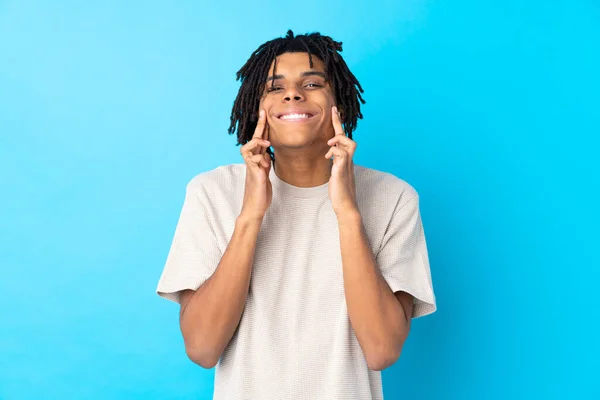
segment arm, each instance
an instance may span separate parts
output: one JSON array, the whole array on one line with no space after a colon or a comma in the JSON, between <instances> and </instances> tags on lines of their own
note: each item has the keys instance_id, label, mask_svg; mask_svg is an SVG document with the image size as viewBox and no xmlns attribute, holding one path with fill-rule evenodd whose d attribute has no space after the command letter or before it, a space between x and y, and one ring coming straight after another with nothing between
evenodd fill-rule
<instances>
[{"instance_id":1,"label":"arm","mask_svg":"<svg viewBox=\"0 0 600 400\"><path fill-rule=\"evenodd\" d=\"M238 325L246 303L256 243L262 220L247 219L240 217L236 220L234 232L226 250L213 275L200 286L196 291L186 290L181 295L180 326L188 356L191 360L205 368L211 368L215 366L234 333Z\"/></svg>"},{"instance_id":2,"label":"arm","mask_svg":"<svg viewBox=\"0 0 600 400\"><path fill-rule=\"evenodd\" d=\"M413 298L410 294L403 292L393 293L378 269L372 252L369 246L360 214L358 210L353 210L338 216L345 293L350 321L366 359L369 368L373 370L381 370L390 366L399 358L401 350L410 330L410 323L412 314Z\"/></svg>"},{"instance_id":3,"label":"arm","mask_svg":"<svg viewBox=\"0 0 600 400\"><path fill-rule=\"evenodd\" d=\"M262 110L252 139L239 149L246 165L246 172L242 210L236 221L234 231L226 249L212 275L195 291L187 290L180 295L180 327L184 340L186 352L191 360L205 368L211 368L216 365L238 326L245 306L249 289L252 266L258 237L264 216L272 200L272 187L268 177L272 164L266 149L270 146L270 142L262 137L268 138L268 129L265 133L266 121L266 113Z\"/></svg>"}]
</instances>

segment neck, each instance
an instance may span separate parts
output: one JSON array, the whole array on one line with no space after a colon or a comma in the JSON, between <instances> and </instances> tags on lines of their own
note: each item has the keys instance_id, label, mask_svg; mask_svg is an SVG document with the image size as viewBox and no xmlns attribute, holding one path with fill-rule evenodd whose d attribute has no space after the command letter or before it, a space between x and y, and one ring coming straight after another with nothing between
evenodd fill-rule
<instances>
[{"instance_id":1,"label":"neck","mask_svg":"<svg viewBox=\"0 0 600 400\"><path fill-rule=\"evenodd\" d=\"M276 162L273 165L274 171L281 180L291 185L299 187L313 187L322 185L328 182L330 178L333 161L324 157L326 153L316 152L311 155L301 154L294 155L280 151L275 153Z\"/></svg>"}]
</instances>

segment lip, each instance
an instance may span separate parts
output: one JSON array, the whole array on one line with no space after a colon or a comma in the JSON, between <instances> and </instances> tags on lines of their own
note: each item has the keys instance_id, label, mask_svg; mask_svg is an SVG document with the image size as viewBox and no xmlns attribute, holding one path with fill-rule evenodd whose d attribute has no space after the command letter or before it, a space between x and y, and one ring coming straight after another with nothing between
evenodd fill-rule
<instances>
[{"instance_id":1,"label":"lip","mask_svg":"<svg viewBox=\"0 0 600 400\"><path fill-rule=\"evenodd\" d=\"M307 121L313 118L317 115L317 113L309 110L292 108L294 109L287 109L287 110L276 113L275 116L277 119L283 122L298 122ZM308 118L297 120L282 120L281 117L285 115L289 115L290 114L307 114Z\"/></svg>"}]
</instances>

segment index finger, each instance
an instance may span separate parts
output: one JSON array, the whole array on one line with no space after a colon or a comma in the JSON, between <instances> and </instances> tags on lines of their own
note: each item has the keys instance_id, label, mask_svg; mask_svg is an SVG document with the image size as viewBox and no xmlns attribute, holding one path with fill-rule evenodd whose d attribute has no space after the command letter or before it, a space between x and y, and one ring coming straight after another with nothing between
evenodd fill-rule
<instances>
[{"instance_id":1,"label":"index finger","mask_svg":"<svg viewBox=\"0 0 600 400\"><path fill-rule=\"evenodd\" d=\"M263 129L263 139L268 141L269 137L270 127L265 121L265 127Z\"/></svg>"},{"instance_id":2,"label":"index finger","mask_svg":"<svg viewBox=\"0 0 600 400\"><path fill-rule=\"evenodd\" d=\"M259 114L259 118L253 136L253 138L259 137L257 138L262 138L263 133L264 131L266 118L264 109L263 111L262 109Z\"/></svg>"},{"instance_id":3,"label":"index finger","mask_svg":"<svg viewBox=\"0 0 600 400\"><path fill-rule=\"evenodd\" d=\"M332 123L334 128L335 134L336 135L345 135L345 133L340 120L337 108L336 106L332 107Z\"/></svg>"}]
</instances>

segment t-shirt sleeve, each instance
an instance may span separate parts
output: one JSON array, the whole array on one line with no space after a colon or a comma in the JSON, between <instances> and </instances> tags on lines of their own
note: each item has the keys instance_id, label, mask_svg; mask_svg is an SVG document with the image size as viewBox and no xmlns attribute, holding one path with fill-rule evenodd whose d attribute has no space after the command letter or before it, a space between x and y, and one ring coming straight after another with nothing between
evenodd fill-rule
<instances>
[{"instance_id":1,"label":"t-shirt sleeve","mask_svg":"<svg viewBox=\"0 0 600 400\"><path fill-rule=\"evenodd\" d=\"M412 295L414 299L412 318L418 317L433 313L436 309L436 302L432 284L431 274L425 236L419 208L419 199L416 193L410 200L404 202L395 210L384 236L380 250L377 255L376 260L384 278L393 292L404 291Z\"/></svg>"},{"instance_id":2,"label":"t-shirt sleeve","mask_svg":"<svg viewBox=\"0 0 600 400\"><path fill-rule=\"evenodd\" d=\"M175 231L173 239L162 274L159 280L156 291L159 296L178 303L180 302L180 291L187 289L196 290L214 273L222 256L211 221L208 202L204 198L202 187L196 180L192 180L186 187L186 193L184 202Z\"/></svg>"}]
</instances>

